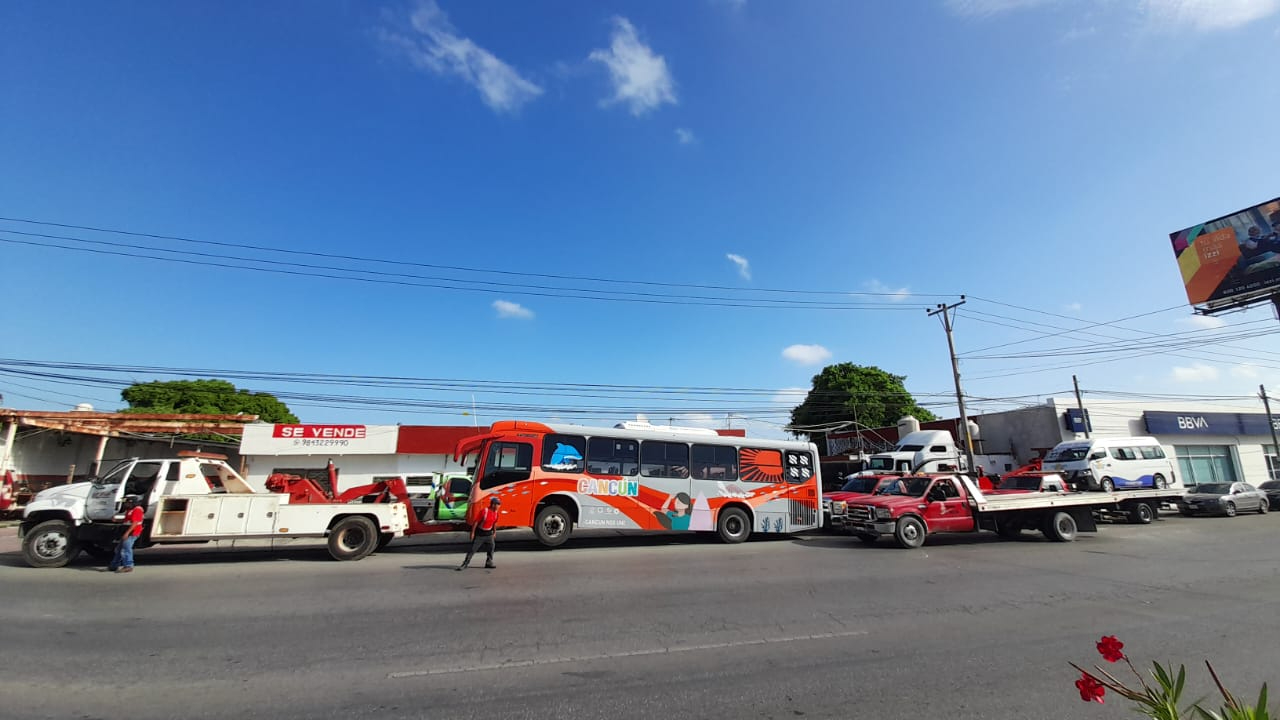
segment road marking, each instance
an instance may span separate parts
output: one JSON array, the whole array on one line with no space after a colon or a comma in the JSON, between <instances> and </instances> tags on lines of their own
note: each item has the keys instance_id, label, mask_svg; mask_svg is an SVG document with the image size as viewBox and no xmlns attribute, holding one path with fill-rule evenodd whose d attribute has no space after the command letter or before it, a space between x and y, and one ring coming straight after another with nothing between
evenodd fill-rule
<instances>
[{"instance_id":1,"label":"road marking","mask_svg":"<svg viewBox=\"0 0 1280 720\"><path fill-rule=\"evenodd\" d=\"M625 658L664 655L751 646L755 646L813 640L836 639L868 635L867 630L842 632L736 641L685 646L579 656L555 657L508 661L490 664L396 672L388 675L388 679L395 679L486 671L557 664L586 662Z\"/></svg>"}]
</instances>

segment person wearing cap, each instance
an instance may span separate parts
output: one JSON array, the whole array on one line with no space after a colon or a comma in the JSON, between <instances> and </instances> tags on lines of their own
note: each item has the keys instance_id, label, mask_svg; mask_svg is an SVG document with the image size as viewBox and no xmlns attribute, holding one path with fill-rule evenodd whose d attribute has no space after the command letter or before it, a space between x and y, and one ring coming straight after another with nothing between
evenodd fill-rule
<instances>
[{"instance_id":1,"label":"person wearing cap","mask_svg":"<svg viewBox=\"0 0 1280 720\"><path fill-rule=\"evenodd\" d=\"M122 573L132 572L134 564L133 557L133 548L137 539L142 533L142 527L144 516L143 508L135 496L127 496L124 501L124 506L126 510L124 518L127 525L124 535L117 544L113 558L108 566L108 571Z\"/></svg>"},{"instance_id":2,"label":"person wearing cap","mask_svg":"<svg viewBox=\"0 0 1280 720\"><path fill-rule=\"evenodd\" d=\"M455 569L459 571L466 569L477 550L487 546L486 568L495 568L494 560L496 527L498 520L498 509L502 501L496 496L492 496L487 507L482 510L471 530L471 545L462 564Z\"/></svg>"}]
</instances>

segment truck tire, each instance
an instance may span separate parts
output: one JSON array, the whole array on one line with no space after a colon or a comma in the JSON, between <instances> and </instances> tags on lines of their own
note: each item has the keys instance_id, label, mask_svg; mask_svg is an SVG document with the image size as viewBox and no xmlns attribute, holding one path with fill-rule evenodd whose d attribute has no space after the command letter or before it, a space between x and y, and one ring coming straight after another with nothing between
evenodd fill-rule
<instances>
[{"instance_id":1,"label":"truck tire","mask_svg":"<svg viewBox=\"0 0 1280 720\"><path fill-rule=\"evenodd\" d=\"M533 528L537 539L544 547L553 548L561 546L568 540L572 530L572 519L568 511L560 505L546 505L537 515Z\"/></svg>"},{"instance_id":2,"label":"truck tire","mask_svg":"<svg viewBox=\"0 0 1280 720\"><path fill-rule=\"evenodd\" d=\"M22 547L24 560L32 567L41 568L64 567L79 553L80 548L70 524L63 520L47 520L36 525L25 534Z\"/></svg>"},{"instance_id":3,"label":"truck tire","mask_svg":"<svg viewBox=\"0 0 1280 720\"><path fill-rule=\"evenodd\" d=\"M1109 477L1105 477L1100 480L1099 485L1100 491L1108 493L1114 492L1115 488L1114 481Z\"/></svg>"},{"instance_id":4,"label":"truck tire","mask_svg":"<svg viewBox=\"0 0 1280 720\"><path fill-rule=\"evenodd\" d=\"M1153 476L1153 487L1163 490L1168 488L1169 484L1168 480L1161 474L1158 473Z\"/></svg>"},{"instance_id":5,"label":"truck tire","mask_svg":"<svg viewBox=\"0 0 1280 720\"><path fill-rule=\"evenodd\" d=\"M906 516L898 520L894 535L896 541L902 549L915 549L920 547L924 544L927 533L924 523L916 517Z\"/></svg>"},{"instance_id":6,"label":"truck tire","mask_svg":"<svg viewBox=\"0 0 1280 720\"><path fill-rule=\"evenodd\" d=\"M1139 502L1130 509L1129 516L1129 521L1134 524L1149 524L1155 519L1156 515L1154 508L1149 503L1143 502Z\"/></svg>"},{"instance_id":7,"label":"truck tire","mask_svg":"<svg viewBox=\"0 0 1280 720\"><path fill-rule=\"evenodd\" d=\"M731 544L742 543L750 537L752 530L750 521L746 513L741 508L731 507L720 512L717 524L717 531L722 541Z\"/></svg>"},{"instance_id":8,"label":"truck tire","mask_svg":"<svg viewBox=\"0 0 1280 720\"><path fill-rule=\"evenodd\" d=\"M1073 516L1069 513L1062 511L1054 512L1048 519L1045 525L1044 532L1049 539L1056 542L1070 542L1075 539L1078 531L1077 524Z\"/></svg>"},{"instance_id":9,"label":"truck tire","mask_svg":"<svg viewBox=\"0 0 1280 720\"><path fill-rule=\"evenodd\" d=\"M328 538L328 551L335 560L346 561L358 560L374 552L379 540L379 534L373 522L362 516L347 516L337 521L331 529Z\"/></svg>"}]
</instances>

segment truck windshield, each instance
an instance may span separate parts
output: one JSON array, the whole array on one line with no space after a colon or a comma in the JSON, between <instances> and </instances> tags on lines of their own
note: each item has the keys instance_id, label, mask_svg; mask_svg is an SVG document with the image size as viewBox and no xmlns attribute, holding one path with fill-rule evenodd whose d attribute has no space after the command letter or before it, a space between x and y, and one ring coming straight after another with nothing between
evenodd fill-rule
<instances>
[{"instance_id":1,"label":"truck windshield","mask_svg":"<svg viewBox=\"0 0 1280 720\"><path fill-rule=\"evenodd\" d=\"M1058 450L1052 450L1044 460L1051 462L1065 462L1082 460L1086 458L1088 451L1088 447L1071 447Z\"/></svg>"},{"instance_id":2,"label":"truck windshield","mask_svg":"<svg viewBox=\"0 0 1280 720\"><path fill-rule=\"evenodd\" d=\"M894 459L887 457L872 457L864 469L875 471L892 471L894 468Z\"/></svg>"},{"instance_id":3,"label":"truck windshield","mask_svg":"<svg viewBox=\"0 0 1280 720\"><path fill-rule=\"evenodd\" d=\"M910 496L911 497L922 497L932 482L932 478L923 477L919 478L902 478L889 484L877 492L877 494Z\"/></svg>"},{"instance_id":4,"label":"truck windshield","mask_svg":"<svg viewBox=\"0 0 1280 720\"><path fill-rule=\"evenodd\" d=\"M907 452L918 452L924 449L922 445L900 445L897 449L898 451Z\"/></svg>"},{"instance_id":5,"label":"truck windshield","mask_svg":"<svg viewBox=\"0 0 1280 720\"><path fill-rule=\"evenodd\" d=\"M840 489L842 492L871 493L880 482L880 478L876 477L855 477L848 480Z\"/></svg>"},{"instance_id":6,"label":"truck windshield","mask_svg":"<svg viewBox=\"0 0 1280 720\"><path fill-rule=\"evenodd\" d=\"M117 484L121 481L131 465L131 461L121 461L106 473L94 479L92 484L101 486L102 485Z\"/></svg>"}]
</instances>

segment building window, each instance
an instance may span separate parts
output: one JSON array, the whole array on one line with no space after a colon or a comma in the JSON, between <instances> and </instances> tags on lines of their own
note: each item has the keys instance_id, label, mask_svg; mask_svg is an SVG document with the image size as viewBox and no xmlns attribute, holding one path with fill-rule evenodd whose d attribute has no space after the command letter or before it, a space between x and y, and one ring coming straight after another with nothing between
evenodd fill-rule
<instances>
[{"instance_id":1,"label":"building window","mask_svg":"<svg viewBox=\"0 0 1280 720\"><path fill-rule=\"evenodd\" d=\"M1234 453L1231 446L1188 445L1175 447L1176 455L1184 486L1188 486L1209 483L1229 483L1238 481Z\"/></svg>"},{"instance_id":2,"label":"building window","mask_svg":"<svg viewBox=\"0 0 1280 720\"><path fill-rule=\"evenodd\" d=\"M1276 447L1273 445L1264 445L1263 448L1270 480L1280 480L1280 457L1277 456Z\"/></svg>"}]
</instances>

